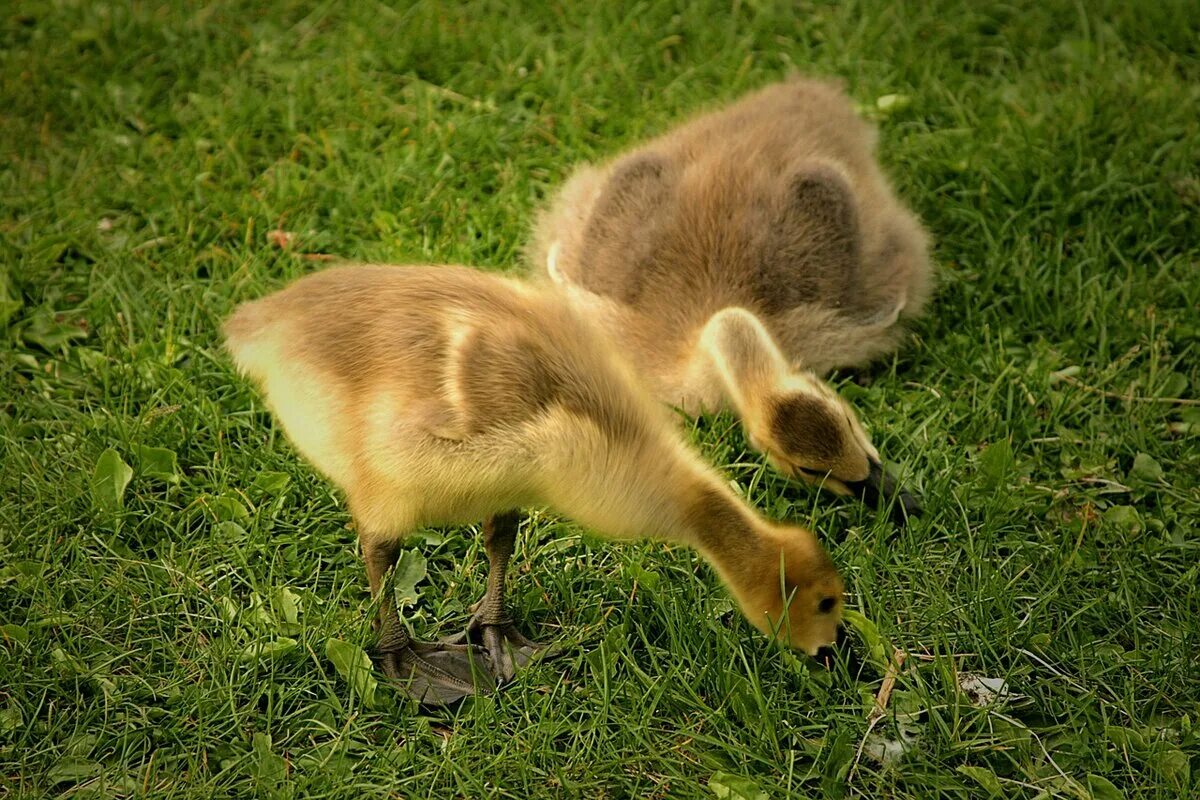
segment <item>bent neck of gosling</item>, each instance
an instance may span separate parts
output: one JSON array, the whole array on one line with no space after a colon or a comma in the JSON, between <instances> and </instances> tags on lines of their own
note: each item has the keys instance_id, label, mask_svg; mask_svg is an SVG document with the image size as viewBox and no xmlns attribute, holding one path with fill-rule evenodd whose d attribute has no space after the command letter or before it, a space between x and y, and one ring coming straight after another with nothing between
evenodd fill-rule
<instances>
[{"instance_id":1,"label":"bent neck of gosling","mask_svg":"<svg viewBox=\"0 0 1200 800\"><path fill-rule=\"evenodd\" d=\"M794 371L759 318L744 308L728 307L713 315L703 329L698 341L696 357L700 360L699 367L714 373L749 433L753 444L758 447L756 433L767 425L767 404L793 381Z\"/></svg>"},{"instance_id":2,"label":"bent neck of gosling","mask_svg":"<svg viewBox=\"0 0 1200 800\"><path fill-rule=\"evenodd\" d=\"M692 541L718 573L750 623L776 642L813 654L836 639L844 586L831 560L810 531L799 527L783 528L757 515L726 487L714 482L692 498L687 515Z\"/></svg>"},{"instance_id":3,"label":"bent neck of gosling","mask_svg":"<svg viewBox=\"0 0 1200 800\"><path fill-rule=\"evenodd\" d=\"M762 612L758 598L764 588L779 585L780 538L773 524L757 514L728 488L717 481L696 485L686 511L687 537L713 566L739 602L747 616L753 619Z\"/></svg>"}]
</instances>

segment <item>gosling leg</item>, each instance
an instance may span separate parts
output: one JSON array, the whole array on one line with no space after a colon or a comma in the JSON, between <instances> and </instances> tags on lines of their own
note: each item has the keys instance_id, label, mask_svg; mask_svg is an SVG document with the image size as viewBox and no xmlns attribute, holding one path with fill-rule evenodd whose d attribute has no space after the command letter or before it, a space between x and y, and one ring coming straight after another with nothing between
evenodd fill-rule
<instances>
[{"instance_id":1,"label":"gosling leg","mask_svg":"<svg viewBox=\"0 0 1200 800\"><path fill-rule=\"evenodd\" d=\"M484 523L484 539L489 561L487 590L464 632L450 641L478 641L487 649L495 676L504 682L514 678L517 667L525 666L541 651L546 649L547 645L529 640L518 630L507 612L505 598L505 582L508 563L514 550L519 521L519 512L514 510L489 517Z\"/></svg>"},{"instance_id":2,"label":"gosling leg","mask_svg":"<svg viewBox=\"0 0 1200 800\"><path fill-rule=\"evenodd\" d=\"M364 559L372 596L380 600L379 615L379 638L375 649L385 674L402 685L406 693L422 704L434 706L451 704L469 695L490 692L494 687L494 680L484 667L487 658L480 649L470 644L436 643L421 642L411 639L394 602L388 598L381 598L387 571L395 566L400 550L398 542L391 540L372 540L364 538L362 542Z\"/></svg>"}]
</instances>

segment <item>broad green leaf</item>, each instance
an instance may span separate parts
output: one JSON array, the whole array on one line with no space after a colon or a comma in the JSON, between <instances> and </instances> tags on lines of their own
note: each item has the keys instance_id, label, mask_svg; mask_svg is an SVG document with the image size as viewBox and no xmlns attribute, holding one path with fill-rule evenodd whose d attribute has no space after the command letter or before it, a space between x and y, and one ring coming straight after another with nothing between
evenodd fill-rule
<instances>
[{"instance_id":1,"label":"broad green leaf","mask_svg":"<svg viewBox=\"0 0 1200 800\"><path fill-rule=\"evenodd\" d=\"M1079 375L1082 371L1082 367L1078 365L1071 365L1051 373L1048 377L1048 383L1053 386L1061 382L1065 379Z\"/></svg>"},{"instance_id":2,"label":"broad green leaf","mask_svg":"<svg viewBox=\"0 0 1200 800\"><path fill-rule=\"evenodd\" d=\"M272 604L277 616L287 623L296 624L300 613L300 596L285 587L281 587L274 592L272 599Z\"/></svg>"},{"instance_id":3,"label":"broad green leaf","mask_svg":"<svg viewBox=\"0 0 1200 800\"><path fill-rule=\"evenodd\" d=\"M290 477L287 473L277 472L263 472L257 476L252 485L254 489L264 494L277 495L285 489L290 481Z\"/></svg>"},{"instance_id":4,"label":"broad green leaf","mask_svg":"<svg viewBox=\"0 0 1200 800\"><path fill-rule=\"evenodd\" d=\"M83 757L89 757L95 750L100 738L95 734L86 730L80 730L69 735L62 743L62 754Z\"/></svg>"},{"instance_id":5,"label":"broad green leaf","mask_svg":"<svg viewBox=\"0 0 1200 800\"><path fill-rule=\"evenodd\" d=\"M661 581L661 575L657 572L645 569L640 566L635 564L630 567L630 571L635 580L641 585L648 589L653 590L657 588Z\"/></svg>"},{"instance_id":6,"label":"broad green leaf","mask_svg":"<svg viewBox=\"0 0 1200 800\"><path fill-rule=\"evenodd\" d=\"M10 699L8 703L3 709L0 709L0 734L10 734L22 728L24 720L22 712L15 699Z\"/></svg>"},{"instance_id":7,"label":"broad green leaf","mask_svg":"<svg viewBox=\"0 0 1200 800\"><path fill-rule=\"evenodd\" d=\"M1003 790L999 779L991 770L983 767L966 765L959 765L955 770L974 781L987 792L989 796L1003 795Z\"/></svg>"},{"instance_id":8,"label":"broad green leaf","mask_svg":"<svg viewBox=\"0 0 1200 800\"><path fill-rule=\"evenodd\" d=\"M1013 468L1015 462L1010 443L1006 439L989 444L978 458L978 464L979 474L988 488L998 488L1006 483L1006 479Z\"/></svg>"},{"instance_id":9,"label":"broad green leaf","mask_svg":"<svg viewBox=\"0 0 1200 800\"><path fill-rule=\"evenodd\" d=\"M1049 633L1038 633L1030 637L1029 642L1030 646L1039 649L1047 648L1053 641Z\"/></svg>"},{"instance_id":10,"label":"broad green leaf","mask_svg":"<svg viewBox=\"0 0 1200 800\"><path fill-rule=\"evenodd\" d=\"M419 538L424 545L434 546L442 544L446 539L445 535L438 531L430 529L426 529L416 533L414 537L409 538Z\"/></svg>"},{"instance_id":11,"label":"broad green leaf","mask_svg":"<svg viewBox=\"0 0 1200 800\"><path fill-rule=\"evenodd\" d=\"M1131 506L1122 505L1109 508L1103 513L1103 518L1106 523L1128 534L1137 534L1144 531L1144 525L1137 510Z\"/></svg>"},{"instance_id":12,"label":"broad green leaf","mask_svg":"<svg viewBox=\"0 0 1200 800\"><path fill-rule=\"evenodd\" d=\"M73 655L69 654L61 648L55 648L50 651L50 658L53 668L60 677L67 678L71 678L86 674L87 670L83 666Z\"/></svg>"},{"instance_id":13,"label":"broad green leaf","mask_svg":"<svg viewBox=\"0 0 1200 800\"><path fill-rule=\"evenodd\" d=\"M1049 52L1071 65L1082 66L1091 63L1096 57L1096 45L1089 41L1077 38L1065 38Z\"/></svg>"},{"instance_id":14,"label":"broad green leaf","mask_svg":"<svg viewBox=\"0 0 1200 800\"><path fill-rule=\"evenodd\" d=\"M913 720L919 718L926 710L928 703L925 697L918 692L902 689L898 689L892 692L889 708L894 716L899 719Z\"/></svg>"},{"instance_id":15,"label":"broad green leaf","mask_svg":"<svg viewBox=\"0 0 1200 800\"><path fill-rule=\"evenodd\" d=\"M1158 483L1164 478L1164 471L1157 461L1148 454L1139 452L1136 456L1129 474L1130 478L1146 483Z\"/></svg>"},{"instance_id":16,"label":"broad green leaf","mask_svg":"<svg viewBox=\"0 0 1200 800\"><path fill-rule=\"evenodd\" d=\"M22 338L26 343L36 345L51 353L59 353L72 341L86 338L88 334L80 325L59 319L49 312L42 312L35 315L21 333Z\"/></svg>"},{"instance_id":17,"label":"broad green leaf","mask_svg":"<svg viewBox=\"0 0 1200 800\"><path fill-rule=\"evenodd\" d=\"M232 540L245 540L248 535L245 529L236 522L230 521L223 521L215 524L212 529L214 537L218 538L219 541Z\"/></svg>"},{"instance_id":18,"label":"broad green leaf","mask_svg":"<svg viewBox=\"0 0 1200 800\"><path fill-rule=\"evenodd\" d=\"M272 739L268 733L255 733L252 738L252 747L254 755L254 774L259 783L269 789L276 789L286 779L286 761L272 751Z\"/></svg>"},{"instance_id":19,"label":"broad green leaf","mask_svg":"<svg viewBox=\"0 0 1200 800\"><path fill-rule=\"evenodd\" d=\"M1182 398L1190 382L1186 375L1174 371L1167 374L1161 381L1155 394L1159 397L1170 398Z\"/></svg>"},{"instance_id":20,"label":"broad green leaf","mask_svg":"<svg viewBox=\"0 0 1200 800\"><path fill-rule=\"evenodd\" d=\"M888 94L877 97L876 106L879 111L888 114L902 110L910 106L912 101L910 96L902 94Z\"/></svg>"},{"instance_id":21,"label":"broad green leaf","mask_svg":"<svg viewBox=\"0 0 1200 800\"><path fill-rule=\"evenodd\" d=\"M383 234L392 234L404 227L392 212L381 209L376 209L372 211L371 220L377 231Z\"/></svg>"},{"instance_id":22,"label":"broad green leaf","mask_svg":"<svg viewBox=\"0 0 1200 800\"><path fill-rule=\"evenodd\" d=\"M116 451L110 448L104 451L97 461L91 479L91 492L94 504L98 509L106 513L112 513L123 507L123 499L125 491L133 475L132 469L124 462Z\"/></svg>"},{"instance_id":23,"label":"broad green leaf","mask_svg":"<svg viewBox=\"0 0 1200 800\"><path fill-rule=\"evenodd\" d=\"M237 619L240 612L240 608L236 601L227 596L219 596L217 600L218 611L223 621L227 624L233 624Z\"/></svg>"},{"instance_id":24,"label":"broad green leaf","mask_svg":"<svg viewBox=\"0 0 1200 800\"><path fill-rule=\"evenodd\" d=\"M826 755L820 785L823 795L833 798L842 798L846 792L845 779L856 758L856 739L852 742L852 736L848 731L831 732L826 735Z\"/></svg>"},{"instance_id":25,"label":"broad green leaf","mask_svg":"<svg viewBox=\"0 0 1200 800\"><path fill-rule=\"evenodd\" d=\"M872 392L865 387L851 381L843 384L838 387L838 393L843 397L850 400L857 400L872 397Z\"/></svg>"},{"instance_id":26,"label":"broad green leaf","mask_svg":"<svg viewBox=\"0 0 1200 800\"><path fill-rule=\"evenodd\" d=\"M728 687L727 702L729 706L736 714L736 718L750 722L754 722L760 719L762 715L762 711L756 696L756 692L748 679L741 675L733 674L726 677Z\"/></svg>"},{"instance_id":27,"label":"broad green leaf","mask_svg":"<svg viewBox=\"0 0 1200 800\"><path fill-rule=\"evenodd\" d=\"M104 353L90 348L82 347L75 347L72 353L78 363L78 366L85 371L96 371L109 369L111 363Z\"/></svg>"},{"instance_id":28,"label":"broad green leaf","mask_svg":"<svg viewBox=\"0 0 1200 800\"><path fill-rule=\"evenodd\" d=\"M843 614L843 621L856 631L862 639L867 649L868 658L876 668L885 672L891 662L890 652L886 642L879 632L877 626L863 614L853 609L844 609Z\"/></svg>"},{"instance_id":29,"label":"broad green leaf","mask_svg":"<svg viewBox=\"0 0 1200 800\"><path fill-rule=\"evenodd\" d=\"M60 797L68 797L72 800L114 800L118 798L123 798L140 796L143 783L142 778L132 775L115 775L103 772L97 778L67 789Z\"/></svg>"},{"instance_id":30,"label":"broad green leaf","mask_svg":"<svg viewBox=\"0 0 1200 800\"><path fill-rule=\"evenodd\" d=\"M295 635L299 633L300 629L298 618L301 612L300 597L285 586L274 591L271 600L272 609L276 617L280 622L280 629L283 633Z\"/></svg>"},{"instance_id":31,"label":"broad green leaf","mask_svg":"<svg viewBox=\"0 0 1200 800\"><path fill-rule=\"evenodd\" d=\"M258 630L262 631L281 632L279 622L266 601L256 593L252 595L248 611L241 618L245 624Z\"/></svg>"},{"instance_id":32,"label":"broad green leaf","mask_svg":"<svg viewBox=\"0 0 1200 800\"><path fill-rule=\"evenodd\" d=\"M362 648L344 641L331 638L326 642L326 655L333 664L337 672L350 686L353 691L369 709L377 707L376 692L378 683L373 673L373 666L369 656Z\"/></svg>"},{"instance_id":33,"label":"broad green leaf","mask_svg":"<svg viewBox=\"0 0 1200 800\"><path fill-rule=\"evenodd\" d=\"M759 788L755 782L746 777L722 771L717 771L709 778L708 787L716 797L722 800L768 800L768 794Z\"/></svg>"},{"instance_id":34,"label":"broad green leaf","mask_svg":"<svg viewBox=\"0 0 1200 800\"><path fill-rule=\"evenodd\" d=\"M1096 774L1087 774L1087 787L1094 800L1124 800L1125 796L1123 792L1106 778Z\"/></svg>"},{"instance_id":35,"label":"broad green leaf","mask_svg":"<svg viewBox=\"0 0 1200 800\"><path fill-rule=\"evenodd\" d=\"M1146 758L1147 763L1157 772L1178 787L1187 786L1190 776L1190 764L1188 756L1181 750L1168 742L1159 742L1152 749Z\"/></svg>"},{"instance_id":36,"label":"broad green leaf","mask_svg":"<svg viewBox=\"0 0 1200 800\"><path fill-rule=\"evenodd\" d=\"M1121 749L1128 750L1136 754L1143 754L1147 749L1147 742L1142 733L1134 729L1116 726L1105 726L1105 735L1108 740Z\"/></svg>"},{"instance_id":37,"label":"broad green leaf","mask_svg":"<svg viewBox=\"0 0 1200 800\"><path fill-rule=\"evenodd\" d=\"M394 569L394 594L397 605L402 607L416 602L419 597L416 587L427 575L427 561L418 551L405 550L401 552Z\"/></svg>"},{"instance_id":38,"label":"broad green leaf","mask_svg":"<svg viewBox=\"0 0 1200 800\"><path fill-rule=\"evenodd\" d=\"M45 562L27 561L14 561L0 567L0 587L9 582L15 582L18 587L25 588L37 584L45 567Z\"/></svg>"},{"instance_id":39,"label":"broad green leaf","mask_svg":"<svg viewBox=\"0 0 1200 800\"><path fill-rule=\"evenodd\" d=\"M609 677L613 675L621 652L626 649L626 632L620 627L614 627L606 635L599 646L587 652L585 657L592 671L594 679L600 683L607 683Z\"/></svg>"},{"instance_id":40,"label":"broad green leaf","mask_svg":"<svg viewBox=\"0 0 1200 800\"><path fill-rule=\"evenodd\" d=\"M991 726L995 736L997 745L1002 745L1011 751L1026 752L1033 748L1034 734L1026 727L1018 722L1009 720L1000 715L994 715L991 719Z\"/></svg>"},{"instance_id":41,"label":"broad green leaf","mask_svg":"<svg viewBox=\"0 0 1200 800\"><path fill-rule=\"evenodd\" d=\"M297 757L293 763L293 769L298 772L320 773L326 780L337 781L348 781L357 767L357 759L347 754L345 744L339 741L317 743L310 749Z\"/></svg>"},{"instance_id":42,"label":"broad green leaf","mask_svg":"<svg viewBox=\"0 0 1200 800\"><path fill-rule=\"evenodd\" d=\"M229 494L206 498L207 507L218 521L238 521L248 519L250 515L249 512L239 499Z\"/></svg>"},{"instance_id":43,"label":"broad green leaf","mask_svg":"<svg viewBox=\"0 0 1200 800\"><path fill-rule=\"evenodd\" d=\"M279 637L275 640L256 642L243 649L238 659L245 663L254 663L262 661L279 660L299 648L299 641L289 637Z\"/></svg>"},{"instance_id":44,"label":"broad green leaf","mask_svg":"<svg viewBox=\"0 0 1200 800\"><path fill-rule=\"evenodd\" d=\"M4 328L15 313L22 307L23 303L18 293L13 287L9 278L7 268L0 268L0 329Z\"/></svg>"},{"instance_id":45,"label":"broad green leaf","mask_svg":"<svg viewBox=\"0 0 1200 800\"><path fill-rule=\"evenodd\" d=\"M178 472L177 457L175 453L169 449L139 445L137 449L137 456L140 474L149 477L160 478L170 482L176 483L180 480Z\"/></svg>"},{"instance_id":46,"label":"broad green leaf","mask_svg":"<svg viewBox=\"0 0 1200 800\"><path fill-rule=\"evenodd\" d=\"M25 628L16 624L5 624L0 626L0 641L24 643L28 641L29 635Z\"/></svg>"},{"instance_id":47,"label":"broad green leaf","mask_svg":"<svg viewBox=\"0 0 1200 800\"><path fill-rule=\"evenodd\" d=\"M87 677L88 684L95 690L99 690L107 698L111 700L119 697L120 693L117 684L110 678L93 674Z\"/></svg>"},{"instance_id":48,"label":"broad green leaf","mask_svg":"<svg viewBox=\"0 0 1200 800\"><path fill-rule=\"evenodd\" d=\"M61 759L47 770L45 778L48 784L55 786L66 783L76 783L96 777L102 770L101 765L88 759L75 756L68 756Z\"/></svg>"}]
</instances>

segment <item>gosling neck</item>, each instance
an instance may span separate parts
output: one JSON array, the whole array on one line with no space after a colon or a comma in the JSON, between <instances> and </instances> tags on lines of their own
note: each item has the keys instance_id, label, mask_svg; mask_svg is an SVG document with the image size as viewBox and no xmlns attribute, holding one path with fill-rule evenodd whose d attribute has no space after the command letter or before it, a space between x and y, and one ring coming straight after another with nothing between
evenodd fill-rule
<instances>
[{"instance_id":1,"label":"gosling neck","mask_svg":"<svg viewBox=\"0 0 1200 800\"><path fill-rule=\"evenodd\" d=\"M781 386L786 384L792 371L779 348L759 318L746 309L730 306L715 314L704 327L698 341L698 354L719 380L726 396L741 418L753 425L760 421L759 407L763 398L771 397Z\"/></svg>"},{"instance_id":2,"label":"gosling neck","mask_svg":"<svg viewBox=\"0 0 1200 800\"><path fill-rule=\"evenodd\" d=\"M761 518L715 475L705 475L688 487L682 500L684 537L711 562L725 581L732 585L740 585L753 576L752 567L768 549L773 535L770 523Z\"/></svg>"}]
</instances>

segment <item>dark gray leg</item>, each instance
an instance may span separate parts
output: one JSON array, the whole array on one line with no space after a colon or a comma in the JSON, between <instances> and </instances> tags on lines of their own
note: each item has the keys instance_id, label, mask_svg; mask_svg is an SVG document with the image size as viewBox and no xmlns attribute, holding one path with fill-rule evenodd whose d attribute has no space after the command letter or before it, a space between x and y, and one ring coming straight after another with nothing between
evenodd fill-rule
<instances>
[{"instance_id":1,"label":"dark gray leg","mask_svg":"<svg viewBox=\"0 0 1200 800\"><path fill-rule=\"evenodd\" d=\"M489 517L484 524L484 538L489 561L489 572L486 592L468 625L467 631L453 640L460 641L478 641L487 649L495 676L504 681L513 679L517 666L523 666L547 646L528 639L520 633L508 615L505 600L505 583L507 566L514 550L520 516L518 511L509 511Z\"/></svg>"},{"instance_id":2,"label":"dark gray leg","mask_svg":"<svg viewBox=\"0 0 1200 800\"><path fill-rule=\"evenodd\" d=\"M483 528L485 546L489 561L489 570L487 586L484 597L476 611L484 624L497 625L512 621L507 618L505 600L507 566L515 548L515 540L519 525L519 513L514 510L495 515L485 520Z\"/></svg>"},{"instance_id":3,"label":"dark gray leg","mask_svg":"<svg viewBox=\"0 0 1200 800\"><path fill-rule=\"evenodd\" d=\"M387 572L394 566L398 558L400 549L398 543L391 541L369 543L363 540L362 547L364 560L372 598L377 599L383 589ZM379 605L379 637L376 648L379 653L390 653L402 650L410 645L410 637L400 618L395 604L384 600Z\"/></svg>"},{"instance_id":4,"label":"dark gray leg","mask_svg":"<svg viewBox=\"0 0 1200 800\"><path fill-rule=\"evenodd\" d=\"M443 643L426 643L412 640L404 626L394 602L389 598L381 598L387 572L395 565L400 548L396 541L377 541L362 539L363 555L372 596L379 600L379 637L376 649L384 671L388 677L403 684L409 695L426 705L447 705L479 691L491 691L494 682L486 670L477 668L486 663L484 654L472 646ZM472 670L473 658L478 666Z\"/></svg>"}]
</instances>

